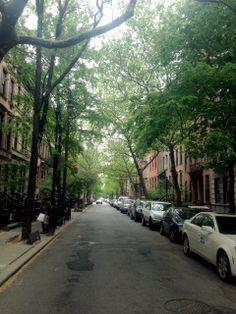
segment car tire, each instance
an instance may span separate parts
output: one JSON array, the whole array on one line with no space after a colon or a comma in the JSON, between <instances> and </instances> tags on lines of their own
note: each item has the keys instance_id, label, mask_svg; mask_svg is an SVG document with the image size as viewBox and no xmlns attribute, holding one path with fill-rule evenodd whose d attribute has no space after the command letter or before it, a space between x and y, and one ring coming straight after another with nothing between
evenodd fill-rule
<instances>
[{"instance_id":1,"label":"car tire","mask_svg":"<svg viewBox=\"0 0 236 314\"><path fill-rule=\"evenodd\" d=\"M146 226L146 222L144 216L142 218L142 226Z\"/></svg>"},{"instance_id":2,"label":"car tire","mask_svg":"<svg viewBox=\"0 0 236 314\"><path fill-rule=\"evenodd\" d=\"M190 256L191 252L190 251L189 239L188 239L187 235L184 235L183 242L183 251L184 255L189 256Z\"/></svg>"},{"instance_id":3,"label":"car tire","mask_svg":"<svg viewBox=\"0 0 236 314\"><path fill-rule=\"evenodd\" d=\"M154 225L152 220L150 216L149 221L149 228L152 232L154 229Z\"/></svg>"},{"instance_id":4,"label":"car tire","mask_svg":"<svg viewBox=\"0 0 236 314\"><path fill-rule=\"evenodd\" d=\"M162 222L160 225L159 231L161 235L164 235L164 228Z\"/></svg>"},{"instance_id":5,"label":"car tire","mask_svg":"<svg viewBox=\"0 0 236 314\"><path fill-rule=\"evenodd\" d=\"M173 229L170 229L169 236L170 241L172 242L176 242L176 237L175 233Z\"/></svg>"},{"instance_id":6,"label":"car tire","mask_svg":"<svg viewBox=\"0 0 236 314\"><path fill-rule=\"evenodd\" d=\"M218 274L221 280L226 281L228 281L229 280L231 276L231 272L230 265L228 257L226 253L222 251L223 252L219 253L217 260L217 266Z\"/></svg>"}]
</instances>

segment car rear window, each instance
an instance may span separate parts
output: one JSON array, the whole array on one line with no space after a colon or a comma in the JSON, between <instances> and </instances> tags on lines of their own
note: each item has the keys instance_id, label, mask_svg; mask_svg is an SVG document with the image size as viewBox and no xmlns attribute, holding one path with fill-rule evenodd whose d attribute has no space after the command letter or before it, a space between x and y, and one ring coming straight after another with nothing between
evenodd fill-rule
<instances>
[{"instance_id":1,"label":"car rear window","mask_svg":"<svg viewBox=\"0 0 236 314\"><path fill-rule=\"evenodd\" d=\"M231 217L233 216L227 217L216 216L216 220L218 225L219 232L225 234L236 234L236 217Z\"/></svg>"},{"instance_id":2,"label":"car rear window","mask_svg":"<svg viewBox=\"0 0 236 314\"><path fill-rule=\"evenodd\" d=\"M198 213L197 211L191 210L175 209L177 210L175 210L178 216L184 220L192 218L196 213Z\"/></svg>"}]
</instances>

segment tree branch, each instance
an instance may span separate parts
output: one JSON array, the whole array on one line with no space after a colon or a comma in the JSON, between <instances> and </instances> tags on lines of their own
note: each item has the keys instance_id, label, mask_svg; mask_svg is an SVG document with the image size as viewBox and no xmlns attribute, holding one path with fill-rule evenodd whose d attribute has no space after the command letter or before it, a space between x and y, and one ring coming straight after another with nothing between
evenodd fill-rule
<instances>
[{"instance_id":1,"label":"tree branch","mask_svg":"<svg viewBox=\"0 0 236 314\"><path fill-rule=\"evenodd\" d=\"M19 36L17 40L17 44L29 44L42 47L51 49L56 48L63 48L72 46L80 43L91 38L98 36L111 30L117 27L127 20L133 16L134 12L134 10L137 0L130 0L129 4L125 13L120 16L109 23L100 27L91 30L70 38L66 40L58 40L54 41L47 39L43 39L35 37L27 36Z\"/></svg>"}]
</instances>

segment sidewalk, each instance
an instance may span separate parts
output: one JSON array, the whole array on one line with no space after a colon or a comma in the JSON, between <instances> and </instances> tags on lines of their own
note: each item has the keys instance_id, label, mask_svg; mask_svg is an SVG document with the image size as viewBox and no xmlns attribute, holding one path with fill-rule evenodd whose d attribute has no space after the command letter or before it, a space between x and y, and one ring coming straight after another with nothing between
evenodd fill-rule
<instances>
[{"instance_id":1,"label":"sidewalk","mask_svg":"<svg viewBox=\"0 0 236 314\"><path fill-rule=\"evenodd\" d=\"M30 245L25 243L25 241L21 241L21 227L17 227L8 231L0 231L0 286L2 285L36 254L50 243L54 239L64 230L70 225L78 219L82 212L71 212L72 216L70 221L66 221L65 224L57 228L53 236L49 236L42 234L40 234L41 239L36 241ZM38 230L40 233L42 229L40 222L34 222L32 225L32 232Z\"/></svg>"}]
</instances>

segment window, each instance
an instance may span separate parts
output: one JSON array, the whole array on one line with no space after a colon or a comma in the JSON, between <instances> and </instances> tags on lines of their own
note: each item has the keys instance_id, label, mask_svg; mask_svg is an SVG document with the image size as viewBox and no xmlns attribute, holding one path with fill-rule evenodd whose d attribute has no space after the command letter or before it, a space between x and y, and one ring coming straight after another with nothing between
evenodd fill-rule
<instances>
[{"instance_id":1,"label":"window","mask_svg":"<svg viewBox=\"0 0 236 314\"><path fill-rule=\"evenodd\" d=\"M189 185L189 200L192 201L192 180L190 180Z\"/></svg>"},{"instance_id":2,"label":"window","mask_svg":"<svg viewBox=\"0 0 236 314\"><path fill-rule=\"evenodd\" d=\"M236 217L228 216L230 217L225 216L225 217L216 216L216 219L218 227L220 233L227 234L231 234L235 235L236 233Z\"/></svg>"},{"instance_id":3,"label":"window","mask_svg":"<svg viewBox=\"0 0 236 314\"><path fill-rule=\"evenodd\" d=\"M223 179L223 198L224 204L228 204L229 202L229 190L228 177L224 176Z\"/></svg>"},{"instance_id":4,"label":"window","mask_svg":"<svg viewBox=\"0 0 236 314\"><path fill-rule=\"evenodd\" d=\"M21 92L21 88L22 87L18 86L17 97L17 104L19 107L20 104Z\"/></svg>"},{"instance_id":5,"label":"window","mask_svg":"<svg viewBox=\"0 0 236 314\"><path fill-rule=\"evenodd\" d=\"M187 181L185 181L185 191L184 189L185 197L185 201L189 200L188 199L188 193L187 188L188 190L187 185Z\"/></svg>"},{"instance_id":6,"label":"window","mask_svg":"<svg viewBox=\"0 0 236 314\"><path fill-rule=\"evenodd\" d=\"M182 146L180 146L180 164L181 166L183 161L182 154L183 154L182 150Z\"/></svg>"},{"instance_id":7,"label":"window","mask_svg":"<svg viewBox=\"0 0 236 314\"><path fill-rule=\"evenodd\" d=\"M182 176L182 172L179 173L180 177L180 189L182 190L183 185Z\"/></svg>"},{"instance_id":8,"label":"window","mask_svg":"<svg viewBox=\"0 0 236 314\"><path fill-rule=\"evenodd\" d=\"M202 226L208 226L214 228L214 223L213 218L209 215L205 215L202 217L204 217L202 222Z\"/></svg>"},{"instance_id":9,"label":"window","mask_svg":"<svg viewBox=\"0 0 236 314\"><path fill-rule=\"evenodd\" d=\"M14 92L15 84L14 80L11 79L10 82L10 92L9 90L10 94L10 102L12 102L14 98Z\"/></svg>"},{"instance_id":10,"label":"window","mask_svg":"<svg viewBox=\"0 0 236 314\"><path fill-rule=\"evenodd\" d=\"M204 216L203 214L201 214L197 215L192 221L192 224L196 225L200 227L201 227L203 222Z\"/></svg>"},{"instance_id":11,"label":"window","mask_svg":"<svg viewBox=\"0 0 236 314\"><path fill-rule=\"evenodd\" d=\"M149 202L145 204L145 208L149 210L150 210L150 206L151 206L150 202Z\"/></svg>"},{"instance_id":12,"label":"window","mask_svg":"<svg viewBox=\"0 0 236 314\"><path fill-rule=\"evenodd\" d=\"M6 92L7 92L6 88L7 78L7 72L4 68L2 74L2 78L1 89L2 95L6 97Z\"/></svg>"},{"instance_id":13,"label":"window","mask_svg":"<svg viewBox=\"0 0 236 314\"><path fill-rule=\"evenodd\" d=\"M2 113L0 110L0 148L2 145L3 131L4 117L3 111Z\"/></svg>"},{"instance_id":14,"label":"window","mask_svg":"<svg viewBox=\"0 0 236 314\"><path fill-rule=\"evenodd\" d=\"M11 148L11 130L10 126L11 124L11 120L9 120L8 124L9 124L6 131L7 148L7 150L10 150Z\"/></svg>"},{"instance_id":15,"label":"window","mask_svg":"<svg viewBox=\"0 0 236 314\"><path fill-rule=\"evenodd\" d=\"M221 199L220 194L220 178L215 178L214 182L215 184L215 201L216 203L220 203Z\"/></svg>"},{"instance_id":16,"label":"window","mask_svg":"<svg viewBox=\"0 0 236 314\"><path fill-rule=\"evenodd\" d=\"M205 201L208 202L210 201L210 186L209 175L205 175Z\"/></svg>"},{"instance_id":17,"label":"window","mask_svg":"<svg viewBox=\"0 0 236 314\"><path fill-rule=\"evenodd\" d=\"M18 130L19 126L20 125L16 124L16 127L14 139L14 149L17 149L18 137Z\"/></svg>"}]
</instances>

